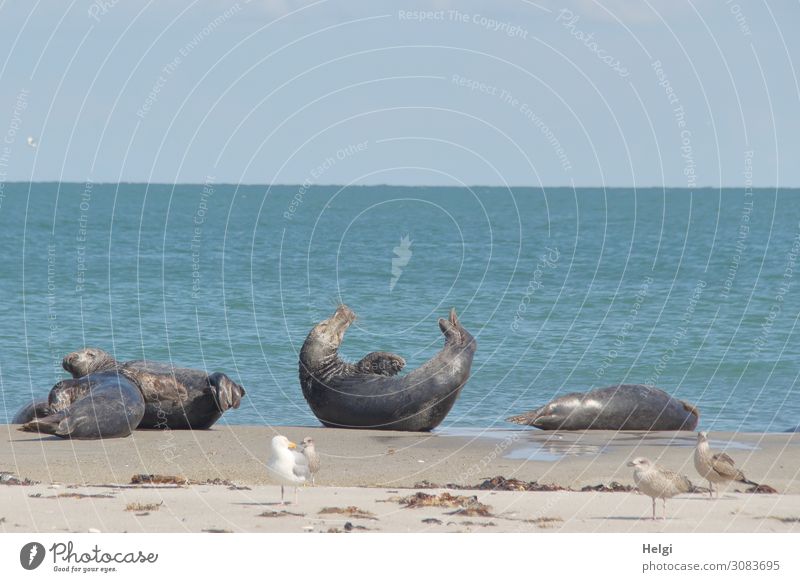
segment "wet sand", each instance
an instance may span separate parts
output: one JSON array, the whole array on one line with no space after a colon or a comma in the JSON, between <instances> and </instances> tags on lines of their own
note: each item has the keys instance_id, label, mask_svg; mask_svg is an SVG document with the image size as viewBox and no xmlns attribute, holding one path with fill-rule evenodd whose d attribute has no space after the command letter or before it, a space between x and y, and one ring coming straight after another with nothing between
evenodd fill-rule
<instances>
[{"instance_id":1,"label":"wet sand","mask_svg":"<svg viewBox=\"0 0 800 582\"><path fill-rule=\"evenodd\" d=\"M636 455L649 457L703 485L692 465L694 433L547 433L531 430L467 431L425 434L295 427L218 426L209 431L137 431L131 438L100 441L69 441L20 432L10 425L0 427L0 471L41 482L32 486L0 485L0 524L5 531L196 531L219 529L229 531L324 531L343 528L345 523L382 531L800 531L800 466L797 462L800 434L712 434L712 448L725 448L751 479L775 487L780 495L747 495L742 484L731 484L718 502L695 493L668 501L669 520L654 523L648 520L651 500L635 493L451 491L459 495L474 495L492 507L491 518L445 514L453 508L406 509L387 498L415 493L410 489L423 480L438 484L474 485L497 475L573 489L615 481L632 486L632 471L624 464ZM296 441L312 435L324 462L315 487L302 488L299 507L277 507L281 490L270 483L264 470L269 441L276 431ZM227 485L195 485L163 488L129 487L133 474L179 475L193 481L222 480L248 489L232 489ZM378 519L364 519L318 514L323 507L346 507L352 505L371 513ZM125 511L129 503L162 504L149 511ZM103 494L110 497L63 497L61 493ZM302 515L258 516L264 512L284 510Z\"/></svg>"}]
</instances>

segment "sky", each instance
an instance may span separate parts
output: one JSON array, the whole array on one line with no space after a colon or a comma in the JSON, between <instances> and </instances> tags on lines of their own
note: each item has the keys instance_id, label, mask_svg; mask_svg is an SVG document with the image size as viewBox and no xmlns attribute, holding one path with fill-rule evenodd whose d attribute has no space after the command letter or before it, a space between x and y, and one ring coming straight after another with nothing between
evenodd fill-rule
<instances>
[{"instance_id":1,"label":"sky","mask_svg":"<svg viewBox=\"0 0 800 582\"><path fill-rule=\"evenodd\" d=\"M0 0L0 182L22 181L239 183L675 187L800 187L800 85L798 75L800 5L799 1L659 0L462 1L316 0L187 1L179 0Z\"/></svg>"}]
</instances>

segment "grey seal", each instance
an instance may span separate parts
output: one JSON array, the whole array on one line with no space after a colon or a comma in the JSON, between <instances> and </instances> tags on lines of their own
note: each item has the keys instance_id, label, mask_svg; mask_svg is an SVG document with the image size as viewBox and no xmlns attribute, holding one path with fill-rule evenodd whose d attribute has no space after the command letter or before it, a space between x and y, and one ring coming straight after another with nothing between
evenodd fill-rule
<instances>
[{"instance_id":1,"label":"grey seal","mask_svg":"<svg viewBox=\"0 0 800 582\"><path fill-rule=\"evenodd\" d=\"M337 353L345 333L357 316L347 305L340 305L331 317L317 324L308 335L300 352L299 375L303 394L313 413L325 426L334 427L411 431L430 431L441 423L451 409L468 379L477 344L475 340L459 322L454 309L448 319L440 318L438 322L446 341L442 350L426 363L405 376L398 376L406 361L400 356L386 352L372 352L353 365L342 360Z\"/></svg>"},{"instance_id":2,"label":"grey seal","mask_svg":"<svg viewBox=\"0 0 800 582\"><path fill-rule=\"evenodd\" d=\"M672 397L662 390L651 386L622 384L594 390L584 393L571 393L560 397L533 411L508 418L508 422L527 425L546 430L625 430L646 431L669 430L694 430L699 420L699 411L695 406Z\"/></svg>"}]
</instances>

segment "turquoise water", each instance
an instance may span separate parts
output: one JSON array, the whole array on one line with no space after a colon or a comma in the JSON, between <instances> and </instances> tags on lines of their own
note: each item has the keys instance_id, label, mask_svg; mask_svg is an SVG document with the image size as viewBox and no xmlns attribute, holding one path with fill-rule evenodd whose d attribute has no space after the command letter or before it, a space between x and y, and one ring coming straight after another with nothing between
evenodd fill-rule
<instances>
[{"instance_id":1,"label":"turquoise water","mask_svg":"<svg viewBox=\"0 0 800 582\"><path fill-rule=\"evenodd\" d=\"M442 340L435 320L454 306L479 343L471 379L443 427L507 427L502 418L536 407L561 393L623 382L652 383L701 407L701 427L712 430L779 431L798 425L800 272L792 262L800 246L800 192L794 191L588 189L340 187L90 184L5 184L0 196L0 237L5 259L0 279L3 307L0 330L1 422L33 395L43 395L64 375L59 366L64 353L94 344L125 360L145 358L226 372L249 390L241 408L223 416L223 423L316 425L301 394L297 377L297 352L312 324L328 316L338 301L346 302L360 315L342 346L344 355L354 360L375 349L403 354L411 370L439 350Z\"/></svg>"}]
</instances>

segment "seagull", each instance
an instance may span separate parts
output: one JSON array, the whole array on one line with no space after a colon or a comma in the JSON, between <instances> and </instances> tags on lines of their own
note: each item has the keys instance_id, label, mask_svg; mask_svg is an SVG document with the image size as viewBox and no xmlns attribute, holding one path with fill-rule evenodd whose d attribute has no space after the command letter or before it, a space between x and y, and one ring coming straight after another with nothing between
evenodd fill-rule
<instances>
[{"instance_id":1,"label":"seagull","mask_svg":"<svg viewBox=\"0 0 800 582\"><path fill-rule=\"evenodd\" d=\"M708 445L708 432L698 432L697 443L694 455L694 464L697 471L709 484L709 495L713 496L715 483L723 484L732 481L741 482L755 487L759 485L746 479L742 471L735 467L735 461L725 453L713 453ZM717 488L717 498L720 490Z\"/></svg>"},{"instance_id":2,"label":"seagull","mask_svg":"<svg viewBox=\"0 0 800 582\"><path fill-rule=\"evenodd\" d=\"M27 145L30 147L35 149L38 145L38 143L36 139L32 136L28 136L27 141Z\"/></svg>"},{"instance_id":3,"label":"seagull","mask_svg":"<svg viewBox=\"0 0 800 582\"><path fill-rule=\"evenodd\" d=\"M686 493L692 491L692 485L688 478L684 476L662 467L643 457L638 457L627 464L631 467L635 467L634 474L634 480L639 491L652 498L653 521L656 519L656 499L661 498L663 502L663 518L666 519L666 499L682 493Z\"/></svg>"},{"instance_id":4,"label":"seagull","mask_svg":"<svg viewBox=\"0 0 800 582\"><path fill-rule=\"evenodd\" d=\"M284 504L284 486L291 485L295 486L295 506L298 502L298 485L305 483L312 476L305 456L295 451L297 445L284 436L279 435L272 438L270 456L267 463L267 470L270 476L281 485L281 504Z\"/></svg>"},{"instance_id":5,"label":"seagull","mask_svg":"<svg viewBox=\"0 0 800 582\"><path fill-rule=\"evenodd\" d=\"M311 476L312 485L315 485L315 474L319 471L321 464L320 458L315 449L314 440L310 437L305 437L302 442L302 447L301 451L307 460Z\"/></svg>"}]
</instances>

